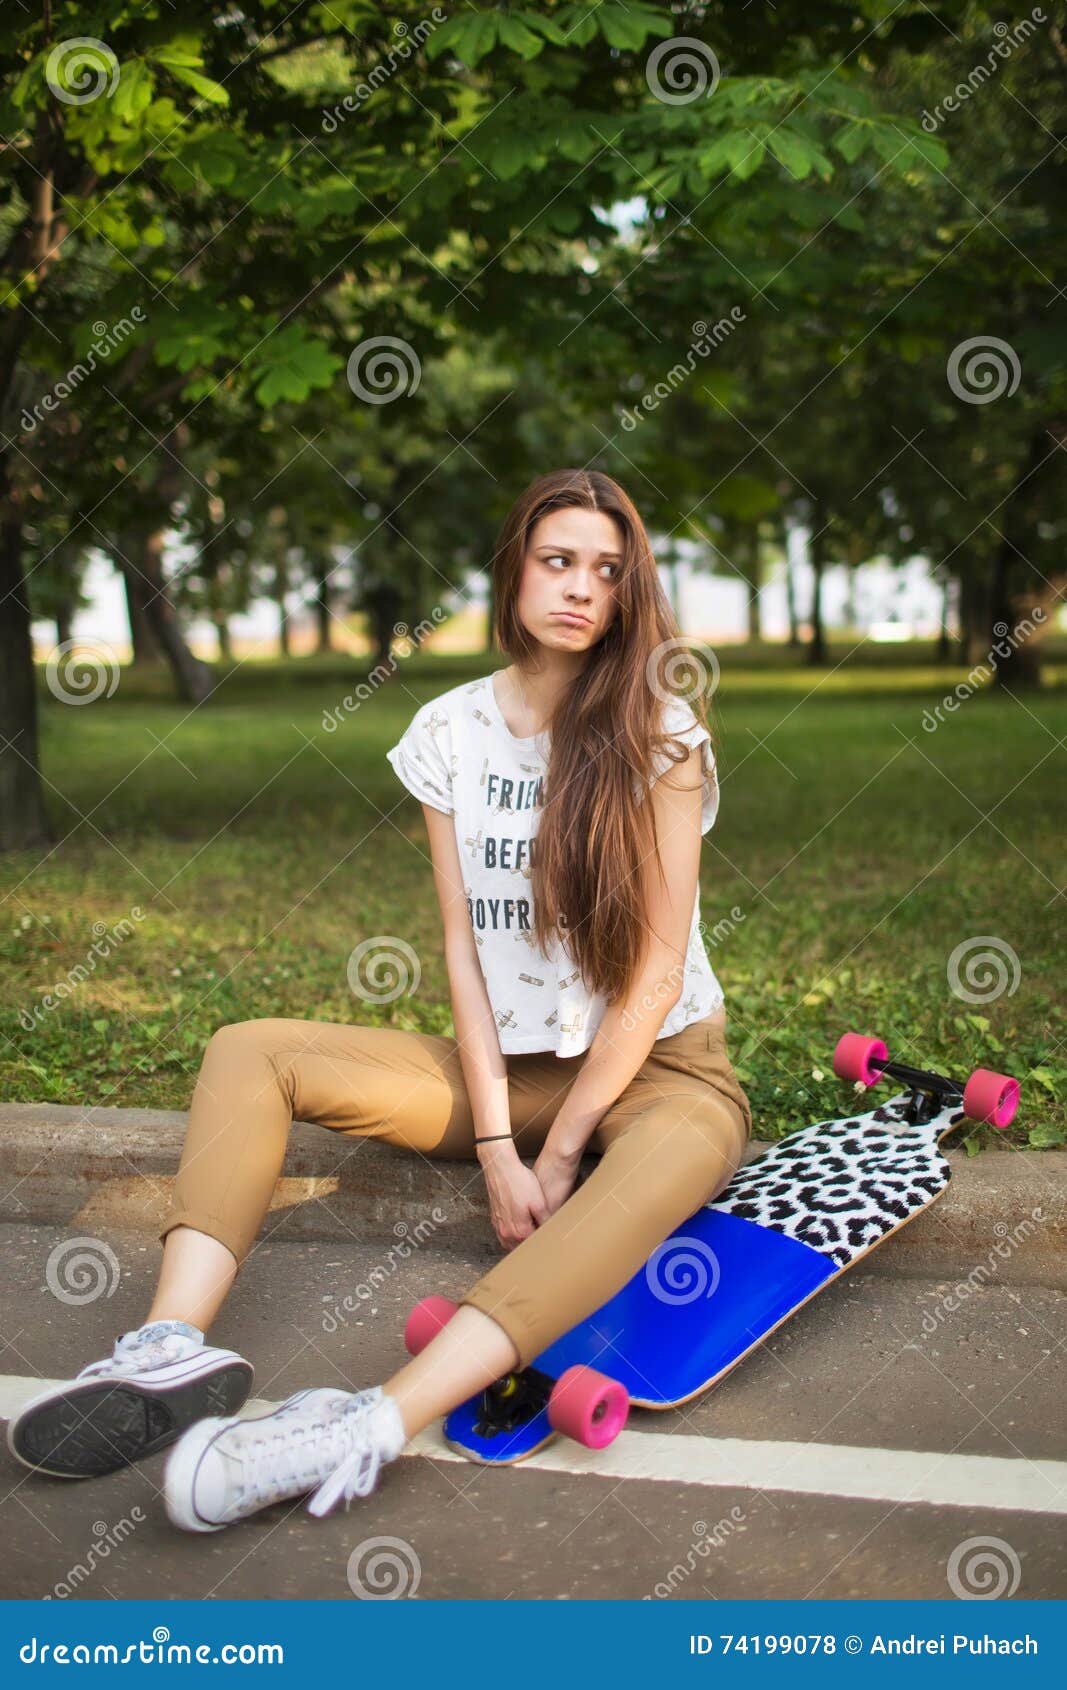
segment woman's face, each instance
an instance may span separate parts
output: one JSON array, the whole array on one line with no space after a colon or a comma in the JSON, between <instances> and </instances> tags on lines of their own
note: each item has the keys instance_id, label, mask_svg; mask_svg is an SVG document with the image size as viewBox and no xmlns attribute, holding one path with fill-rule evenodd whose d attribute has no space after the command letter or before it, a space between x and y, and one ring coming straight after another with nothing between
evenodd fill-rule
<instances>
[{"instance_id":1,"label":"woman's face","mask_svg":"<svg viewBox=\"0 0 1067 1690\"><path fill-rule=\"evenodd\" d=\"M601 640L617 613L616 585L623 569L623 538L613 518L606 514L568 506L545 514L533 528L526 552L517 605L519 620L533 637L551 650L581 652L592 648Z\"/></svg>"}]
</instances>

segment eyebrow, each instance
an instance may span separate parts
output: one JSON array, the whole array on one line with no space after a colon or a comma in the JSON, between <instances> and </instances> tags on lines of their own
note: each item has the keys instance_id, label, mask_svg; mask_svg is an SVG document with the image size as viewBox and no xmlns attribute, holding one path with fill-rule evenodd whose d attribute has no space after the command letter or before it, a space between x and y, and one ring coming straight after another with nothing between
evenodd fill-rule
<instances>
[{"instance_id":1,"label":"eyebrow","mask_svg":"<svg viewBox=\"0 0 1067 1690\"><path fill-rule=\"evenodd\" d=\"M554 553L571 556L575 556L574 549L561 545L557 545L546 542L539 545L536 549L541 551L548 550ZM601 551L599 557L622 562L622 555L614 551Z\"/></svg>"}]
</instances>

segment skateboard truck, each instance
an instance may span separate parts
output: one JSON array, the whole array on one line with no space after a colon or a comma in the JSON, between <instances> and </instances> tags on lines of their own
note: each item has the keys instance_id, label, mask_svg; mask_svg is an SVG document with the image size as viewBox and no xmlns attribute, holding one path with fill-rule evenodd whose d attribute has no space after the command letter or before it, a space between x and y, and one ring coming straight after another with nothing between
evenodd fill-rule
<instances>
[{"instance_id":1,"label":"skateboard truck","mask_svg":"<svg viewBox=\"0 0 1067 1690\"><path fill-rule=\"evenodd\" d=\"M483 1391L482 1412L475 1429L480 1437L492 1438L503 1432L512 1432L544 1410L549 1400L555 1380L531 1367L519 1372L512 1372L493 1382Z\"/></svg>"},{"instance_id":2,"label":"skateboard truck","mask_svg":"<svg viewBox=\"0 0 1067 1690\"><path fill-rule=\"evenodd\" d=\"M833 1058L833 1069L840 1079L858 1081L869 1088L885 1077L899 1081L910 1089L904 1109L904 1119L911 1126L925 1125L947 1106L958 1105L966 1116L976 1121L986 1121L999 1128L1006 1127L1015 1115L1019 1100L1019 1084L1012 1077L977 1068L964 1084L933 1072L890 1060L884 1040L848 1032L839 1039Z\"/></svg>"}]
</instances>

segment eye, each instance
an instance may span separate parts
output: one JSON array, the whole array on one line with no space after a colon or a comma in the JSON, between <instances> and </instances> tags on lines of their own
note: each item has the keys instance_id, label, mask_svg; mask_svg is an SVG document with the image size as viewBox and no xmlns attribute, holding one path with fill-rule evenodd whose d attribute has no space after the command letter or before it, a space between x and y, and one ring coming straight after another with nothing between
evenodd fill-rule
<instances>
[{"instance_id":1,"label":"eye","mask_svg":"<svg viewBox=\"0 0 1067 1690\"><path fill-rule=\"evenodd\" d=\"M546 554L543 559L546 564L551 566L558 562L566 567L570 566L570 559L563 554ZM608 579L614 580L622 573L622 566L616 563L608 562L599 566L602 571L606 570L610 572Z\"/></svg>"}]
</instances>

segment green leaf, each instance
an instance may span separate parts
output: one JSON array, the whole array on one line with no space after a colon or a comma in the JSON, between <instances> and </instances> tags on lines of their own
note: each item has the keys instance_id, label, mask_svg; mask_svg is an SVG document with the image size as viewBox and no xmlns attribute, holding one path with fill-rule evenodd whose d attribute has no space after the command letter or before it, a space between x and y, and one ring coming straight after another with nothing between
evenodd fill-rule
<instances>
[{"instance_id":1,"label":"green leaf","mask_svg":"<svg viewBox=\"0 0 1067 1690\"><path fill-rule=\"evenodd\" d=\"M771 151L796 179L802 179L810 173L815 162L816 152L809 144L786 129L779 127L771 132L767 138L767 144Z\"/></svg>"},{"instance_id":2,"label":"green leaf","mask_svg":"<svg viewBox=\"0 0 1067 1690\"><path fill-rule=\"evenodd\" d=\"M1027 1076L1027 1080L1034 1080L1055 1097L1057 1089L1052 1075L1048 1068L1041 1066L1030 1070Z\"/></svg>"},{"instance_id":3,"label":"green leaf","mask_svg":"<svg viewBox=\"0 0 1067 1690\"><path fill-rule=\"evenodd\" d=\"M499 21L499 32L502 43L517 53L525 60L529 60L539 55L545 43L520 21L515 17L502 14Z\"/></svg>"},{"instance_id":4,"label":"green leaf","mask_svg":"<svg viewBox=\"0 0 1067 1690\"><path fill-rule=\"evenodd\" d=\"M500 138L490 154L490 168L504 180L509 180L520 172L525 165L536 158L536 144L527 136L515 130Z\"/></svg>"},{"instance_id":5,"label":"green leaf","mask_svg":"<svg viewBox=\"0 0 1067 1690\"><path fill-rule=\"evenodd\" d=\"M211 104L218 105L229 105L229 93L223 86L186 65L171 64L166 67L172 76L184 82Z\"/></svg>"},{"instance_id":6,"label":"green leaf","mask_svg":"<svg viewBox=\"0 0 1067 1690\"><path fill-rule=\"evenodd\" d=\"M1030 1148L1039 1149L1050 1149L1055 1148L1067 1142L1067 1132L1051 1123L1047 1123L1031 1128L1028 1137L1028 1144Z\"/></svg>"},{"instance_id":7,"label":"green leaf","mask_svg":"<svg viewBox=\"0 0 1067 1690\"><path fill-rule=\"evenodd\" d=\"M854 123L838 131L831 143L847 162L854 162L869 145L871 138L869 125L862 123Z\"/></svg>"},{"instance_id":8,"label":"green leaf","mask_svg":"<svg viewBox=\"0 0 1067 1690\"><path fill-rule=\"evenodd\" d=\"M765 147L762 140L754 140L750 140L750 151L734 165L734 174L741 180L745 180L753 174L759 167L765 155Z\"/></svg>"},{"instance_id":9,"label":"green leaf","mask_svg":"<svg viewBox=\"0 0 1067 1690\"><path fill-rule=\"evenodd\" d=\"M303 402L313 389L329 386L344 362L339 356L331 352L321 340L311 337L300 324L290 324L273 333L259 350L254 371L256 381L255 396L260 405L268 407L282 400Z\"/></svg>"}]
</instances>

